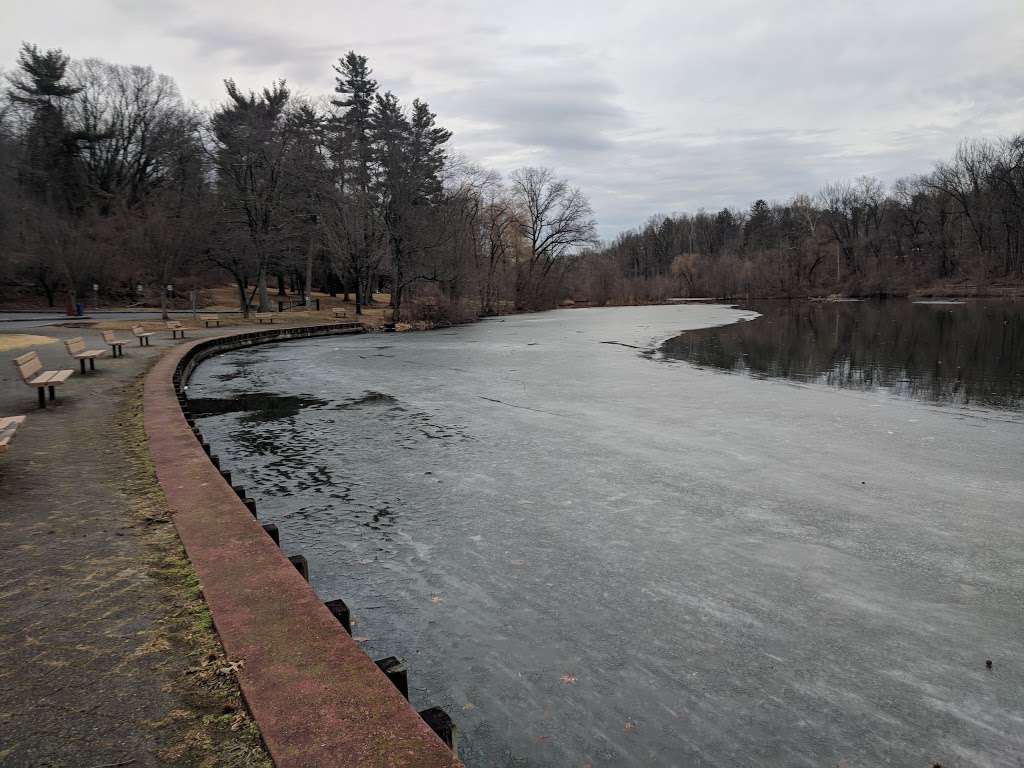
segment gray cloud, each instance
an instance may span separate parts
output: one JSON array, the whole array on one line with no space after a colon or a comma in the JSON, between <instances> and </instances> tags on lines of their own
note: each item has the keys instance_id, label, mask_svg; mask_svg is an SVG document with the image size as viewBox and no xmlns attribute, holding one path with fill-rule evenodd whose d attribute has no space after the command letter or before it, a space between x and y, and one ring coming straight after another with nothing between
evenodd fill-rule
<instances>
[{"instance_id":1,"label":"gray cloud","mask_svg":"<svg viewBox=\"0 0 1024 768\"><path fill-rule=\"evenodd\" d=\"M334 82L330 64L351 48L369 56L380 83L406 100L423 97L455 132L455 146L475 162L507 172L523 164L551 165L591 196L604 237L639 223L654 213L748 204L758 197L782 199L799 192L813 193L828 181L868 173L886 180L926 170L966 136L994 136L1024 129L1023 15L1017 0L964 3L959 0L866 0L858 3L737 0L673 3L639 0L628 4L535 0L499 5L486 0L388 1L375 4L295 0L286 5L236 0L215 3L175 0L157 5L119 0L84 4L63 0L44 6L1 0L7 6L0 41L10 63L22 38L65 49L73 55L148 64L177 78L184 94L204 104L221 98L221 79L231 75L246 89L282 77L311 95L330 92Z\"/></svg>"}]
</instances>

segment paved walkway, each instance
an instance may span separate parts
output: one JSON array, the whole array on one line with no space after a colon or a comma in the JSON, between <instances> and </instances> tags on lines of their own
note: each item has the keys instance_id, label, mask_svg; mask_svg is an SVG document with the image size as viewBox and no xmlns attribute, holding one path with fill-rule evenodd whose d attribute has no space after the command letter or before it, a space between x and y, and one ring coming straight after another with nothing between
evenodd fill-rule
<instances>
[{"instance_id":1,"label":"paved walkway","mask_svg":"<svg viewBox=\"0 0 1024 768\"><path fill-rule=\"evenodd\" d=\"M0 361L0 415L28 415L6 455L0 456L0 534L7 552L0 560L0 766L126 766L177 765L242 766L269 765L254 726L243 713L232 671L226 666L192 573L167 516L166 503L154 480L142 429L140 376L172 342L159 338L149 350L130 342L122 359L101 358L96 373L82 376L60 343L37 347L46 367L76 368L71 380L59 389L56 407L37 410L35 391L22 383L9 359ZM43 333L62 338L80 334L98 341L98 331L47 327ZM10 359L27 349L3 354Z\"/></svg>"}]
</instances>

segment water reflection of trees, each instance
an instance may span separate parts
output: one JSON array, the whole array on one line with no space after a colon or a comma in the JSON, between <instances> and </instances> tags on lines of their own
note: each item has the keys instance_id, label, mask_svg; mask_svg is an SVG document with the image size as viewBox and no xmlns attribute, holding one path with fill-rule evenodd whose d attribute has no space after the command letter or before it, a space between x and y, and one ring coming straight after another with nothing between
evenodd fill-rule
<instances>
[{"instance_id":1,"label":"water reflection of trees","mask_svg":"<svg viewBox=\"0 0 1024 768\"><path fill-rule=\"evenodd\" d=\"M962 305L931 305L893 301L873 303L778 302L753 305L763 316L756 320L720 328L688 332L666 342L661 350L668 356L699 365L769 377L780 377L860 390L884 389L899 395L937 402L1017 408L1024 406L1024 308L1020 304L980 302Z\"/></svg>"}]
</instances>

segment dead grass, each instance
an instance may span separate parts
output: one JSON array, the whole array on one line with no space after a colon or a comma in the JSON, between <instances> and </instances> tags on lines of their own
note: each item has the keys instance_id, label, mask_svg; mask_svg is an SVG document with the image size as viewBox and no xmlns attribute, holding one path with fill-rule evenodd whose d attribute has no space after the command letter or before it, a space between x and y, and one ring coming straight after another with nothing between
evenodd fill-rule
<instances>
[{"instance_id":1,"label":"dead grass","mask_svg":"<svg viewBox=\"0 0 1024 768\"><path fill-rule=\"evenodd\" d=\"M27 334L0 334L0 352L7 352L19 349L55 343L59 340L53 337Z\"/></svg>"},{"instance_id":2,"label":"dead grass","mask_svg":"<svg viewBox=\"0 0 1024 768\"><path fill-rule=\"evenodd\" d=\"M165 613L157 631L142 646L137 655L152 658L164 656L187 658L187 664L173 685L180 705L149 726L166 731L160 758L171 765L236 768L273 768L257 727L244 708L233 664L227 660L217 635L197 577L174 530L167 505L150 460L144 428L142 406L142 377L129 387L127 409L119 432L126 460L122 489L139 524L145 528L144 539L148 553L146 569L158 586Z\"/></svg>"}]
</instances>

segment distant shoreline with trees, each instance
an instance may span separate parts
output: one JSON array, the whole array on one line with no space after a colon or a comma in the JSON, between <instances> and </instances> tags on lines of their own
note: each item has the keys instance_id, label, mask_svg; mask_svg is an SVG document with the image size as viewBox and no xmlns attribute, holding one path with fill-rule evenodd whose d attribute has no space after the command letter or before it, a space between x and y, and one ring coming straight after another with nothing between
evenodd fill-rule
<instances>
[{"instance_id":1,"label":"distant shoreline with trees","mask_svg":"<svg viewBox=\"0 0 1024 768\"><path fill-rule=\"evenodd\" d=\"M59 49L44 50L26 42L8 74L0 115L0 304L70 306L101 291L107 305L168 307L167 285L180 294L232 283L240 312L272 309L271 291L309 299L315 290L352 297L358 314L377 292L389 295L392 321L443 323L558 306L661 303L675 297L804 298L809 296L1024 295L1024 136L966 142L928 174L898 180L888 188L871 176L828 185L813 196L798 195L785 202L754 201L750 208L654 216L642 226L601 244L587 196L549 169L525 167L503 178L450 152L451 137L424 100L405 105L391 92L381 93L366 57L350 51L334 64L335 92L315 98L295 95L283 79L254 92L225 78L225 101L208 112L186 103L171 78L148 67L113 64L96 59L73 60Z\"/></svg>"},{"instance_id":2,"label":"distant shoreline with trees","mask_svg":"<svg viewBox=\"0 0 1024 768\"><path fill-rule=\"evenodd\" d=\"M1024 134L990 141L963 141L951 160L937 163L930 173L898 180L887 188L872 176L825 186L816 196L798 195L783 203L758 200L746 211L728 208L712 213L657 215L640 228L620 234L611 244L581 254L574 292L594 304L655 303L676 295L742 298L801 298L832 295L867 297L922 295L1024 297Z\"/></svg>"}]
</instances>

